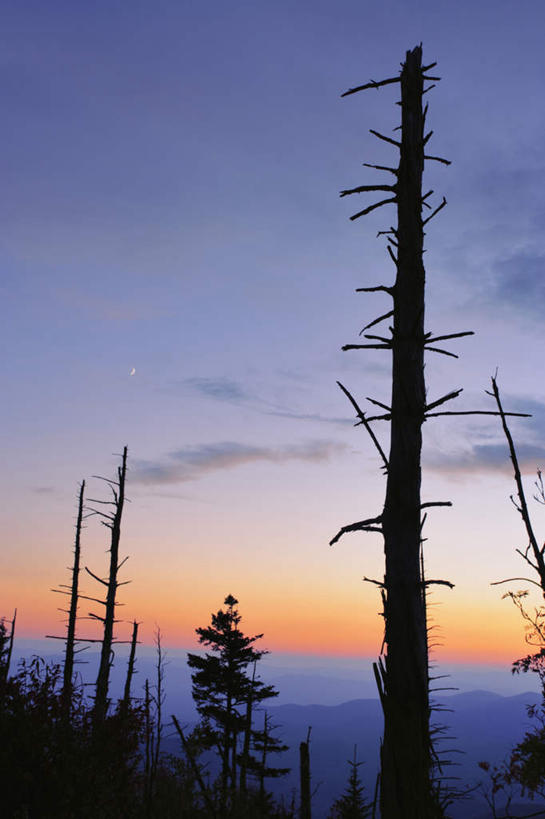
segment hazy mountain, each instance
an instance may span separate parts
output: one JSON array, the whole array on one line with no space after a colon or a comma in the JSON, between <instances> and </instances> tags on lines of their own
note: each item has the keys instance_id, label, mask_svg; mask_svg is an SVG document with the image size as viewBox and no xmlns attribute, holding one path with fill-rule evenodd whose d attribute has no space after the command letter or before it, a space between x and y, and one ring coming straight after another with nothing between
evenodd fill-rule
<instances>
[{"instance_id":1,"label":"hazy mountain","mask_svg":"<svg viewBox=\"0 0 545 819\"><path fill-rule=\"evenodd\" d=\"M354 745L357 744L358 758L366 763L360 768L368 796L372 798L378 767L378 755L383 719L377 699L358 699L334 706L320 705L277 705L267 709L279 727L278 734L291 748L282 758L282 764L292 767L290 775L270 786L275 792L289 797L291 792L298 790L298 745L305 738L311 725L311 759L314 819L324 819L332 802L344 789L348 772L347 760L352 758ZM451 710L436 712L435 722L446 725L445 738L436 746L439 754L456 764L444 767L444 775L460 777L453 784L467 788L487 779L478 765L479 761L500 762L532 724L527 715L526 707L539 701L538 694L530 693L507 697L484 691L474 691L443 698L443 707ZM450 808L449 815L455 819L488 819L491 813L480 791L476 790ZM175 738L166 740L165 749L179 753L179 747ZM537 811L541 805L533 803L532 810Z\"/></svg>"}]
</instances>

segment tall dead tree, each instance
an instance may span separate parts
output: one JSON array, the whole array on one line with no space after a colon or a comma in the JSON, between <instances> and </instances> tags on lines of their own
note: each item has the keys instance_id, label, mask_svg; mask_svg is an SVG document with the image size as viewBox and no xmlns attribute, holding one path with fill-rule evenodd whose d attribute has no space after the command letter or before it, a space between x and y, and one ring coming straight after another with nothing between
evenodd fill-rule
<instances>
[{"instance_id":1,"label":"tall dead tree","mask_svg":"<svg viewBox=\"0 0 545 819\"><path fill-rule=\"evenodd\" d=\"M84 517L84 504L85 482L83 479L78 496L78 508L76 520L76 530L74 546L74 558L71 570L72 576L71 584L61 584L60 589L52 589L53 592L66 595L70 597L69 609L59 609L68 615L66 636L46 635L52 639L60 639L65 641L65 653L63 673L63 683L61 695L62 708L65 716L69 715L72 698L75 656L81 649L77 649L76 627L79 601L82 596L79 592L79 585L81 550L81 536Z\"/></svg>"},{"instance_id":2,"label":"tall dead tree","mask_svg":"<svg viewBox=\"0 0 545 819\"><path fill-rule=\"evenodd\" d=\"M107 715L108 703L109 676L112 662L112 648L114 641L116 598L118 587L130 581L118 581L118 572L129 557L119 561L119 554L122 517L125 499L125 489L127 466L127 447L124 446L121 465L117 470L117 482L101 477L108 485L112 494L112 500L108 501L93 500L89 502L113 507L113 511L106 512L92 507L91 512L101 517L103 525L111 531L109 576L107 580L96 575L88 567L84 568L94 579L106 588L106 599L97 601L105 607L104 615L89 613L89 618L100 621L103 625L103 635L101 641L101 651L99 668L96 683L94 710L94 720L97 725Z\"/></svg>"},{"instance_id":3,"label":"tall dead tree","mask_svg":"<svg viewBox=\"0 0 545 819\"><path fill-rule=\"evenodd\" d=\"M363 332L390 318L389 336L365 333L366 343L344 345L343 350L374 349L392 351L392 388L390 405L368 398L384 412L368 417L348 390L339 383L376 448L387 476L385 504L381 514L343 527L330 543L334 544L347 532L361 531L380 532L384 537L385 569L384 581L373 581L381 590L385 620L384 653L374 668L384 713L384 733L381 757L381 819L428 819L442 815L433 781L433 755L429 724L430 712L425 588L434 583L452 586L448 581L424 579L422 549L422 508L452 505L448 502L421 503L421 475L422 425L426 419L440 415L497 414L477 412L446 412L433 410L461 394L459 388L428 404L424 374L424 352L431 351L456 357L453 353L436 346L440 342L474 334L469 331L436 335L425 331L425 271L423 261L424 226L447 204L445 199L433 210L427 200L434 191L422 192L422 178L426 159L449 165L448 160L426 154L426 146L433 132L424 133L427 108L423 108L423 95L433 86L424 87L426 81L439 81L428 73L436 64L423 66L421 45L408 52L399 76L377 82L373 81L349 90L342 96L395 84L401 87L401 120L399 141L374 130L370 132L399 151L399 166L366 165L394 177L388 184L365 185L340 192L342 196L378 191L388 192L388 197L353 214L352 221L386 204L396 204L398 226L379 232L387 236L387 249L397 271L394 285L360 288L359 292L383 292L393 299L391 308L366 326ZM390 448L388 457L373 428L373 421L391 421ZM423 208L431 212L424 219Z\"/></svg>"}]
</instances>

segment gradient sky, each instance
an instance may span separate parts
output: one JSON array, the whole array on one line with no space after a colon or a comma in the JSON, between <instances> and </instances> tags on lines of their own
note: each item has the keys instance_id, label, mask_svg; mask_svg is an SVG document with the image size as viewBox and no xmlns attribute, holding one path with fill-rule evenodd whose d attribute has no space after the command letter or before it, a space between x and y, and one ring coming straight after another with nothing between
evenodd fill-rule
<instances>
[{"instance_id":1,"label":"gradient sky","mask_svg":"<svg viewBox=\"0 0 545 819\"><path fill-rule=\"evenodd\" d=\"M460 361L430 355L426 369L430 399L463 385L457 409L492 408L484 392L497 366L506 407L533 413L532 420L512 423L529 487L545 456L545 394L543 354L545 186L544 5L538 0L332 2L195 2L181 0L7 3L3 4L0 55L3 110L2 193L2 325L3 533L0 573L1 613L19 608L20 635L32 638L62 628L50 588L68 580L78 482L93 475L112 475L122 446L128 444L131 470L122 552L131 556L124 570L124 614L143 621L143 638L149 642L156 622L172 646L187 646L228 592L237 595L248 631L263 632L270 650L348 655L375 654L382 641L378 594L360 578L382 576L382 540L376 535L349 535L332 549L326 544L341 525L380 513L385 489L376 456L335 382L339 378L359 398L389 399L389 361L379 352L341 352L367 322L388 308L383 297L353 293L356 287L392 281L393 269L377 230L390 226L396 214L387 208L350 224L360 200L338 200L338 190L379 180L362 162L395 162L394 151L368 134L371 127L386 133L398 124L397 91L390 87L340 100L345 88L396 74L406 50L423 41L425 62L437 61L441 83L429 94L433 152L453 160L450 168L428 163L426 185L450 203L427 231L428 330L447 332L474 329L477 336L452 343ZM424 428L424 500L453 500L453 510L432 510L426 529L427 575L449 579L457 588L433 591L433 615L444 641L438 659L506 663L524 653L523 628L516 611L489 582L526 572L514 549L525 545L524 531L508 498L514 487L498 420L441 419ZM90 520L84 538L84 562L97 573L106 571L106 531ZM90 479L90 496L104 497L104 485ZM537 531L544 531L543 507L534 506Z\"/></svg>"}]
</instances>

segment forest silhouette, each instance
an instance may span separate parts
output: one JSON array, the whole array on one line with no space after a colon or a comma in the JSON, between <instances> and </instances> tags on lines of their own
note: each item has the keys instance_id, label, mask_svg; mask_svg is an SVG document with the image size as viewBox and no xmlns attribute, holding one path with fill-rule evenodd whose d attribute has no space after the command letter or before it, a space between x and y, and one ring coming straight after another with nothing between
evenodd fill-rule
<instances>
[{"instance_id":1,"label":"forest silhouette","mask_svg":"<svg viewBox=\"0 0 545 819\"><path fill-rule=\"evenodd\" d=\"M107 498L86 498L86 480L79 487L71 580L54 591L68 599L66 634L48 636L64 643L64 662L55 665L35 656L12 668L17 616L0 622L0 763L4 778L3 815L15 818L67 817L151 817L311 818L316 790L312 775L312 729L299 743L299 790L278 799L269 784L289 774L281 758L288 748L267 707L280 693L260 677L261 635L245 635L237 598L229 592L207 625L195 627L200 651L187 654L198 721L188 726L182 714L165 714L165 659L161 631L156 632L156 673L137 694L133 678L138 665L138 621L133 621L131 640L123 641L116 635L125 560L121 551L128 471L128 447L124 448L114 478L102 478ZM359 288L360 292L385 294L391 301L390 309L366 324L360 343L344 345L343 350L385 351L392 354L391 404L367 398L378 414L367 414L349 388L337 382L374 447L386 484L383 510L341 527L330 544L353 532L379 532L384 539L385 567L383 579L364 578L379 590L384 621L384 642L373 668L384 721L379 774L372 794L363 789L357 747L351 760L338 761L347 767L346 788L329 808L330 819L438 819L448 816L452 806L467 796L463 783L453 784L447 774L450 757L441 747L442 731L432 724L434 676L430 663L430 633L427 596L432 585L454 586L448 579L426 577L423 530L429 510L452 505L448 500L421 498L422 426L436 417L482 415L500 418L517 490L512 500L522 520L529 546L519 554L536 578L510 578L500 583L523 579L545 593L545 546L540 546L533 527L508 417L528 415L504 410L496 377L491 378L492 410L445 410L443 405L460 397L460 388L429 401L425 381L425 357L428 353L458 357L443 344L473 335L472 330L432 333L425 329L424 229L447 205L444 197L435 207L421 185L426 161L449 165L449 160L428 153L432 131L426 132L427 105L423 97L441 79L430 73L436 64L423 65L421 45L407 52L400 75L350 88L343 96L392 85L400 93L401 121L396 139L374 130L370 132L399 152L397 164L366 166L387 175L388 183L362 185L341 191L341 197L380 192L388 196L354 213L352 221L385 206L396 205L397 224L382 232L395 273L394 283ZM495 767L483 759L483 796L491 816L545 816L540 800L545 800L545 700L529 710L535 726L513 749L506 763ZM545 698L545 608L527 610L524 592L507 592L526 624L531 653L513 662L513 671L534 673ZM85 519L97 517L109 533L108 565L104 574L83 564L82 532ZM113 698L110 677L117 643L130 645L123 694ZM77 653L95 642L99 649L98 671L92 684L75 671ZM87 616L99 629L100 637L84 637L79 626L83 599L99 608ZM83 594L79 586L82 570L97 586L94 595ZM167 730L180 740L177 754L163 750ZM521 813L515 803L519 795L533 799L533 812ZM538 472L536 501L545 505L543 478ZM390 424L389 447L382 443L384 424ZM386 322L389 329L381 335L367 331Z\"/></svg>"}]
</instances>

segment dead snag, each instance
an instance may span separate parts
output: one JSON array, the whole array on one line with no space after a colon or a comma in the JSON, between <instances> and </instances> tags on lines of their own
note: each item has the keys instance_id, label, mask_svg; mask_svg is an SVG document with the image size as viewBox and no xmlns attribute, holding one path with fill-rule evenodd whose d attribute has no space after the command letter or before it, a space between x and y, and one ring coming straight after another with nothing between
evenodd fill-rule
<instances>
[{"instance_id":1,"label":"dead snag","mask_svg":"<svg viewBox=\"0 0 545 819\"><path fill-rule=\"evenodd\" d=\"M421 214L428 194L423 195L424 146L429 138L424 132L425 114L422 103L426 69L422 65L422 48L418 47L408 52L399 77L354 88L349 93L399 82L401 91L401 138L399 142L372 130L374 135L394 146L399 152L398 168L381 168L395 175L395 184L388 187L394 195L360 211L350 218L355 219L392 202L397 208L397 227L388 230L389 250L396 268L395 285L362 289L368 292L384 291L393 299L393 308L364 329L394 315L389 337L364 335L370 344L346 345L342 349L383 349L392 351L392 392L389 406L370 399L387 411L382 416L368 417L344 389L379 453L387 477L386 496L383 510L379 515L342 528L333 541L349 531L379 531L383 534L386 564L384 582L378 582L383 600L385 621L384 656L374 667L384 714L384 735L381 753L380 800L382 819L431 819L443 815L434 794L429 720L430 716L426 603L421 555L421 473L422 425L426 417L426 388L424 376L424 354L430 334L425 334L425 271L423 261L424 222ZM390 450L387 458L369 424L376 420L391 421ZM386 188L366 186L341 192L345 195ZM444 200L426 221L437 214L444 205ZM454 392L434 405L455 396Z\"/></svg>"},{"instance_id":2,"label":"dead snag","mask_svg":"<svg viewBox=\"0 0 545 819\"><path fill-rule=\"evenodd\" d=\"M76 531L74 545L74 557L72 567L72 581L70 585L62 584L60 588L51 590L57 593L66 595L70 597L69 609L59 609L68 615L66 637L58 637L54 635L46 635L52 639L60 639L65 641L65 653L63 673L63 684L61 694L61 704L63 713L65 717L69 716L72 700L75 655L80 649L76 649L77 640L76 633L78 606L80 598L79 587L81 548L81 533L83 529L85 481L83 480L80 486L78 497L78 508L76 520Z\"/></svg>"},{"instance_id":3,"label":"dead snag","mask_svg":"<svg viewBox=\"0 0 545 819\"><path fill-rule=\"evenodd\" d=\"M111 531L109 576L108 581L96 575L86 567L86 571L106 588L106 599L98 601L105 607L104 615L89 614L91 618L102 622L103 626L100 661L96 684L94 711L94 718L95 724L100 723L107 714L108 706L109 674L112 662L112 647L114 643L114 635L116 596L118 588L122 584L117 580L119 570L126 560L119 561L119 551L121 531L121 524L125 498L125 489L127 466L127 447L124 447L121 466L117 470L117 481L105 479L112 493L113 499L109 501L90 501L113 507L113 511L107 512L101 511L95 507L90 508L92 513L101 517L103 525Z\"/></svg>"}]
</instances>

